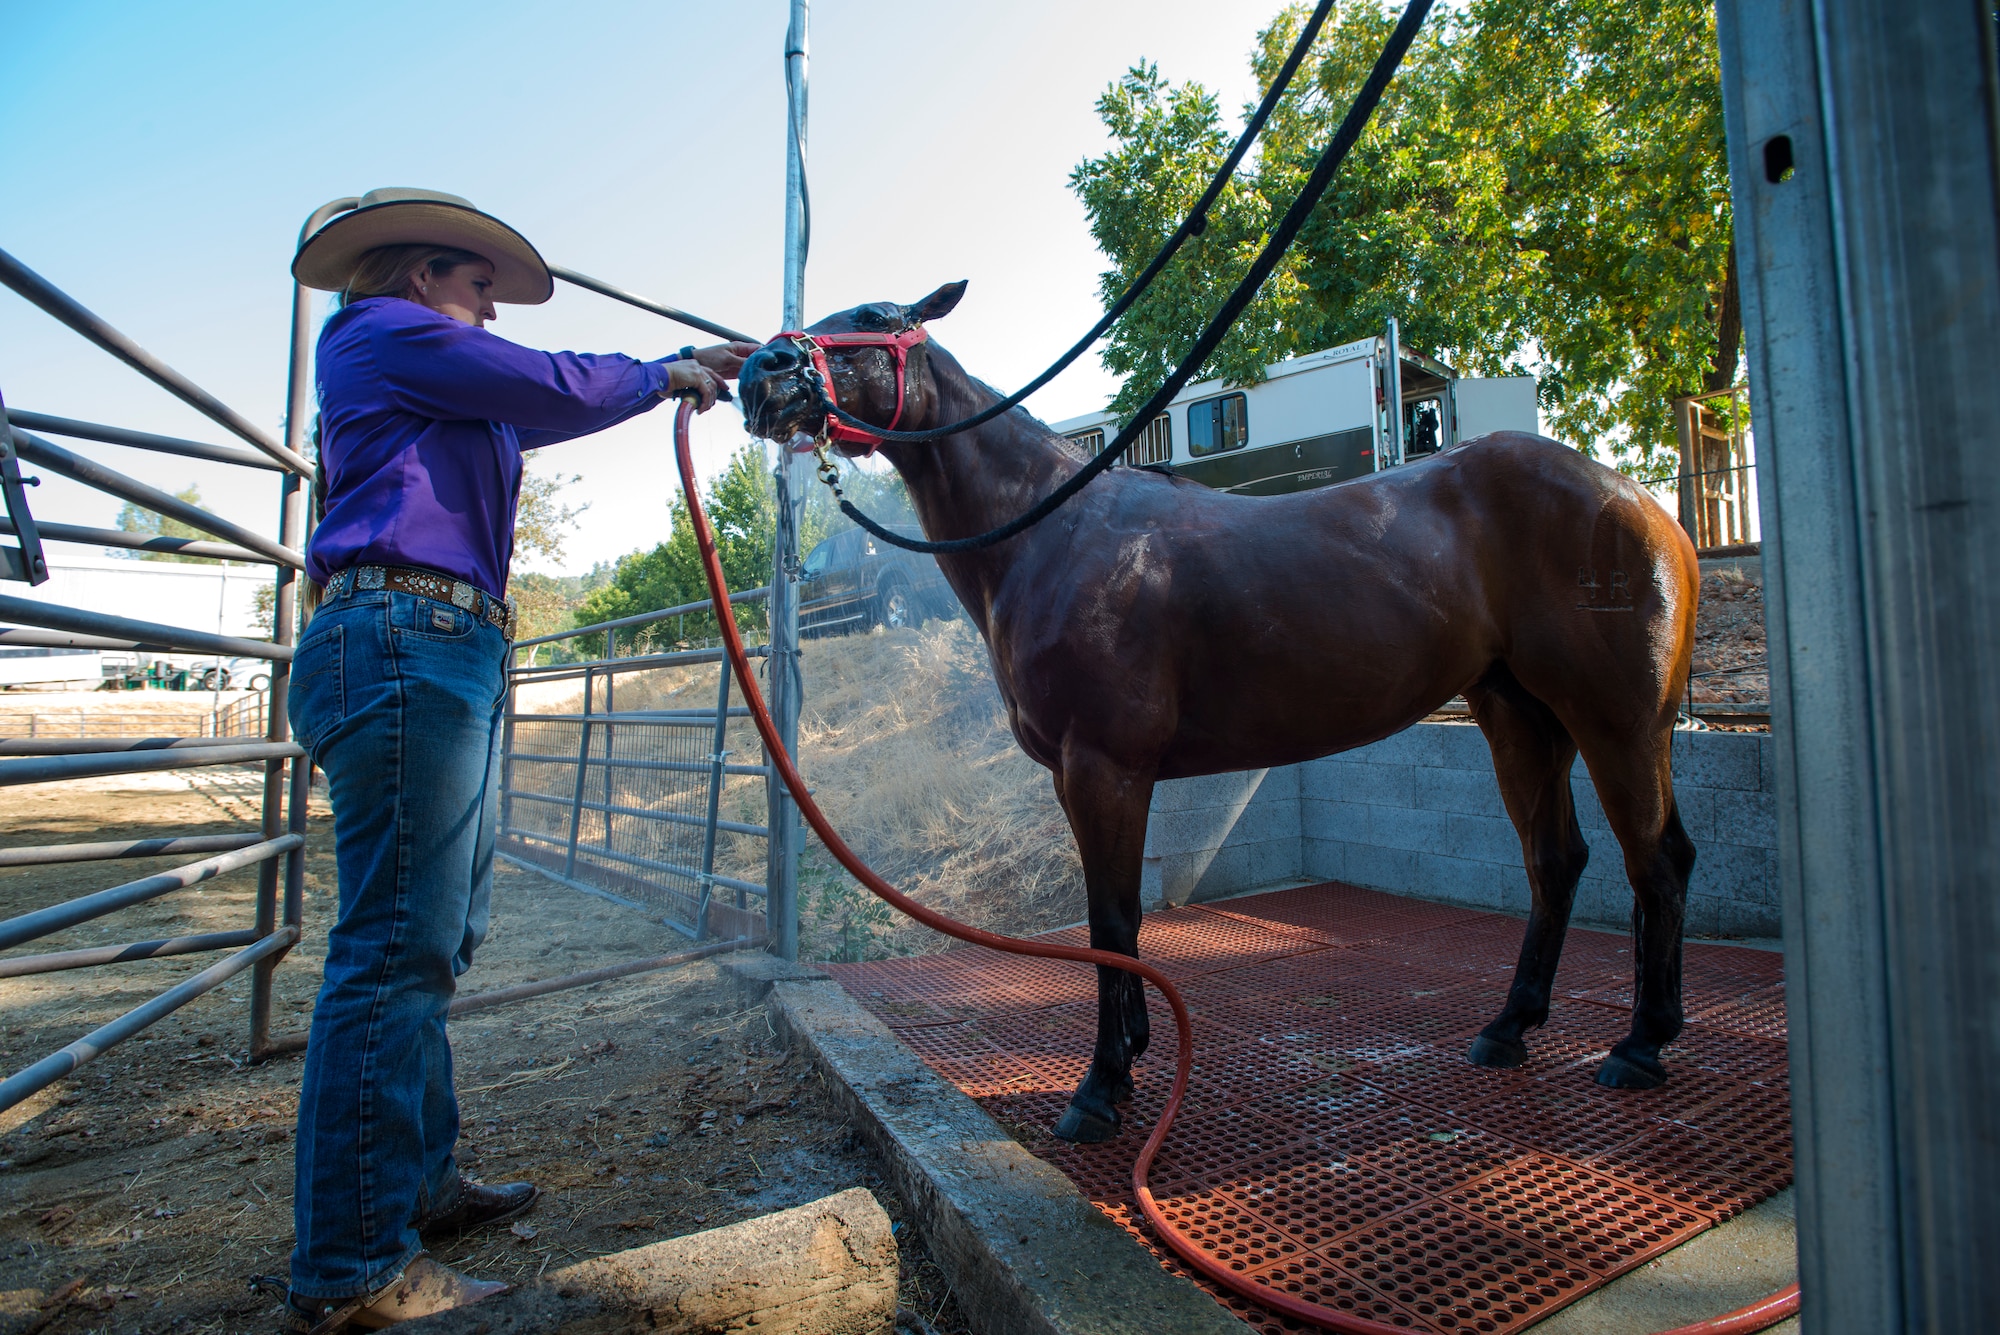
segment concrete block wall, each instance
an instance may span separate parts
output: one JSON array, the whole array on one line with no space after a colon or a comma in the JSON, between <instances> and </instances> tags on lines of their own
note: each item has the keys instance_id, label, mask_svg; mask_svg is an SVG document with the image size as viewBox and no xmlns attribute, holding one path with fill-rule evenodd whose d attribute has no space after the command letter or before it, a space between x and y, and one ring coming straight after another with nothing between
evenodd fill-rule
<instances>
[{"instance_id":1,"label":"concrete block wall","mask_svg":"<svg viewBox=\"0 0 2000 1335\"><path fill-rule=\"evenodd\" d=\"M1296 881L1302 876L1300 789L1295 766L1273 770L1254 770L1165 782L1156 786L1147 830L1141 892L1144 904L1181 903L1221 897L1247 888Z\"/></svg>"},{"instance_id":2,"label":"concrete block wall","mask_svg":"<svg viewBox=\"0 0 2000 1335\"><path fill-rule=\"evenodd\" d=\"M1148 902L1184 903L1298 879L1336 880L1434 900L1518 913L1528 910L1529 892L1519 841L1502 803L1484 738L1471 724L1421 724L1371 746L1294 767L1163 783L1156 790L1146 852L1144 891ZM1685 732L1674 735L1675 786L1683 822L1698 850L1689 892L1687 930L1700 935L1775 936L1779 933L1772 742L1769 734ZM1580 823L1592 857L1578 891L1575 922L1622 926L1630 921L1631 897L1621 855L1581 761L1571 777Z\"/></svg>"}]
</instances>

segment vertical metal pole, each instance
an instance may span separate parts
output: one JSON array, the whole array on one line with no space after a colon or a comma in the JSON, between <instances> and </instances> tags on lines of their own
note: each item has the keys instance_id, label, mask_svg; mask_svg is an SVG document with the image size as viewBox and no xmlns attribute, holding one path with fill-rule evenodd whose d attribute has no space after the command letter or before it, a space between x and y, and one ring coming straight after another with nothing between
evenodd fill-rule
<instances>
[{"instance_id":1,"label":"vertical metal pole","mask_svg":"<svg viewBox=\"0 0 2000 1335\"><path fill-rule=\"evenodd\" d=\"M291 785L288 803L288 830L303 837L307 832L311 784L314 766L310 756L296 761L291 765ZM286 858L284 922L303 930L303 886L306 852L303 844ZM308 622L316 606L314 586L308 581L295 624ZM306 512L305 545L309 547L316 525L315 502L309 495L304 504ZM299 443L304 444L303 424ZM259 699L260 709L268 702Z\"/></svg>"},{"instance_id":2,"label":"vertical metal pole","mask_svg":"<svg viewBox=\"0 0 2000 1335\"><path fill-rule=\"evenodd\" d=\"M1377 461L1378 470L1404 463L1405 449L1402 414L1402 389L1399 321L1394 317L1389 317L1386 330L1387 362L1383 379L1384 395L1388 412L1388 427L1382 449L1386 457Z\"/></svg>"},{"instance_id":3,"label":"vertical metal pole","mask_svg":"<svg viewBox=\"0 0 2000 1335\"><path fill-rule=\"evenodd\" d=\"M612 815L609 809L612 805L614 768L610 763L615 747L615 730L608 718L602 728L606 763L604 768L603 803L607 809L603 814L603 831L602 848L611 851ZM607 716L615 713L615 671L607 667L605 675L606 698L604 711ZM616 629L609 629L607 633L607 659L616 659Z\"/></svg>"},{"instance_id":4,"label":"vertical metal pole","mask_svg":"<svg viewBox=\"0 0 2000 1335\"><path fill-rule=\"evenodd\" d=\"M313 398L309 367L311 336L311 293L295 282L289 346L286 445L302 454ZM266 762L262 827L264 839L277 838L282 828L305 833L311 762L299 761L288 793L286 787L287 761ZM259 1061L270 1048L271 983L282 952L253 965L249 1054ZM288 470L281 478L279 542L295 551L304 548L310 494L303 478ZM292 567L278 566L273 601L273 640L281 646L296 643L298 577ZM290 741L287 694L291 664L282 660L271 662L265 736L272 742ZM274 931L277 922L280 864L269 858L260 864L254 926L261 936ZM305 851L302 846L286 855L282 869L285 885L285 923L298 926L301 918ZM329 202L313 212L301 228L300 244L331 217L357 207L359 200L351 197Z\"/></svg>"},{"instance_id":5,"label":"vertical metal pole","mask_svg":"<svg viewBox=\"0 0 2000 1335\"><path fill-rule=\"evenodd\" d=\"M696 922L696 940L705 939L708 933L709 910L713 891L712 880L716 847L720 800L725 779L724 768L727 752L726 748L731 676L730 665L726 655L720 663L720 680L716 716L710 757L709 788L701 868L700 899ZM740 908L743 894L739 889L737 899Z\"/></svg>"},{"instance_id":6,"label":"vertical metal pole","mask_svg":"<svg viewBox=\"0 0 2000 1335\"><path fill-rule=\"evenodd\" d=\"M508 673L503 723L501 786L498 828L495 833L496 845L504 845L513 829L512 814L514 754L516 750L516 731L518 708L518 686L514 670L515 651L510 647L507 654Z\"/></svg>"},{"instance_id":7,"label":"vertical metal pole","mask_svg":"<svg viewBox=\"0 0 2000 1335\"><path fill-rule=\"evenodd\" d=\"M784 746L795 755L802 690L797 658L798 618L794 573L798 562L797 526L808 480L801 458L780 444L776 474L778 520L768 612L770 623L769 677L774 721ZM805 175L808 58L807 54L808 0L791 0L785 51L788 96L785 243L782 328L804 328L803 283L810 238L810 217ZM769 797L767 887L767 918L771 952L789 960L797 958L797 871L802 842L794 803L773 772L767 779Z\"/></svg>"},{"instance_id":8,"label":"vertical metal pole","mask_svg":"<svg viewBox=\"0 0 2000 1335\"><path fill-rule=\"evenodd\" d=\"M572 815L564 873L566 877L574 877L575 867L591 740L595 668L586 668L583 697L583 713L580 719L580 737L576 763L577 769L573 791Z\"/></svg>"},{"instance_id":9,"label":"vertical metal pole","mask_svg":"<svg viewBox=\"0 0 2000 1335\"><path fill-rule=\"evenodd\" d=\"M1978 1330L2000 1309L2000 1139L1993 1134L2000 1100L2000 771L1993 758L2000 717L1993 665L2000 660L2000 374L2000 113L1989 5L1884 6L1872 0L1720 0L1718 34L1759 469L1773 702L1804 1329L1814 1334Z\"/></svg>"}]
</instances>

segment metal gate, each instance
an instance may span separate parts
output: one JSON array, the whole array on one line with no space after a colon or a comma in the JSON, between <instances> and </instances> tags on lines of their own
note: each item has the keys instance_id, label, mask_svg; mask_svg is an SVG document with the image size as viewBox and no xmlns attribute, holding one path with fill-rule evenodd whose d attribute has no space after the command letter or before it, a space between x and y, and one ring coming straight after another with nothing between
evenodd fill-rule
<instances>
[{"instance_id":1,"label":"metal gate","mask_svg":"<svg viewBox=\"0 0 2000 1335\"><path fill-rule=\"evenodd\" d=\"M731 762L729 721L748 717L747 708L730 706L731 668L719 647L617 657L617 633L714 610L704 601L519 642L519 651L602 633L608 656L576 663L512 667L504 727L499 854L574 888L639 910L692 937L765 937L765 883L716 871L719 837L730 834L768 841L766 826L726 818L721 809L726 781L733 776L773 777L759 750L758 764ZM620 675L709 665L718 669L712 708L620 709L616 691ZM578 682L578 707L557 712L521 705L522 690ZM762 601L769 590L759 589L731 596L738 606ZM767 657L767 645L749 652Z\"/></svg>"},{"instance_id":2,"label":"metal gate","mask_svg":"<svg viewBox=\"0 0 2000 1335\"><path fill-rule=\"evenodd\" d=\"M31 724L28 735L0 739L0 786L253 763L264 768L261 829L239 833L17 847L0 851L0 865L13 867L198 855L208 856L0 921L0 950L26 944L251 865L259 869L253 920L238 929L0 959L0 977L15 977L187 954L228 951L218 962L0 1082L0 1110L13 1106L244 970L253 970L249 1048L253 1061L304 1041L302 1035L273 1040L271 996L272 971L300 937L308 768L284 711L307 526L305 429L311 394L306 375L310 328L306 293L294 287L288 424L281 444L12 257L0 251L0 281L94 344L256 448L248 450L0 407L0 531L15 541L0 545L0 577L34 586L50 578L42 544L51 541L258 563L276 568L272 641L253 641L0 594L0 644L38 648L198 653L269 660L269 681L257 704L171 736L108 735L45 737ZM38 432L279 473L277 539L221 518L65 448ZM220 541L146 535L38 520L28 506L23 462L183 523ZM346 204L320 209L305 225L310 230Z\"/></svg>"}]
</instances>

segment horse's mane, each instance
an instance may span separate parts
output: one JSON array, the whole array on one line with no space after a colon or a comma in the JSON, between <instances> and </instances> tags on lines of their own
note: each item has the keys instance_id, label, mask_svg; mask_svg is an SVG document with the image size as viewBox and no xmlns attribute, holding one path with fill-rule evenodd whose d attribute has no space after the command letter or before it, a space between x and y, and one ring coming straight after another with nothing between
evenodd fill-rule
<instances>
[{"instance_id":1,"label":"horse's mane","mask_svg":"<svg viewBox=\"0 0 2000 1335\"><path fill-rule=\"evenodd\" d=\"M1013 419L1037 429L1058 451L1077 463L1087 463L1091 457L1079 443L1063 435L1029 412L1022 406L1018 406L1005 415L1005 419ZM995 401L1006 396L985 382L963 372L961 366L961 372L969 384L991 395Z\"/></svg>"}]
</instances>

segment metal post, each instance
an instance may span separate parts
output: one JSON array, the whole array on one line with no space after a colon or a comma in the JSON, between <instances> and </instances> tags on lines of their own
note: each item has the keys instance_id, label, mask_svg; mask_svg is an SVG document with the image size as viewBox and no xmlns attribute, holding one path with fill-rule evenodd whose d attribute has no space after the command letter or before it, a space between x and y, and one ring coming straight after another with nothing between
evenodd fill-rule
<instances>
[{"instance_id":1,"label":"metal post","mask_svg":"<svg viewBox=\"0 0 2000 1335\"><path fill-rule=\"evenodd\" d=\"M797 528L808 479L801 457L780 444L776 474L778 520L769 606L771 655L768 661L774 722L785 747L795 755L802 689L797 660L798 622L795 576L798 560ZM788 96L785 243L782 328L804 328L803 281L810 240L810 216L805 174L808 54L808 0L791 0L785 51ZM771 952L789 960L798 957L797 874L802 842L794 803L774 774L769 781L767 916Z\"/></svg>"},{"instance_id":2,"label":"metal post","mask_svg":"<svg viewBox=\"0 0 2000 1335\"><path fill-rule=\"evenodd\" d=\"M580 737L576 763L577 769L573 791L572 813L564 873L565 877L574 877L591 739L595 671L594 667L585 669L582 716L579 721Z\"/></svg>"},{"instance_id":3,"label":"metal post","mask_svg":"<svg viewBox=\"0 0 2000 1335\"><path fill-rule=\"evenodd\" d=\"M606 764L604 768L603 803L606 809L603 814L603 831L602 848L611 850L614 768L610 763L615 750L615 728L608 717L602 728ZM615 671L607 667L604 679L606 695L604 711L607 716L615 713ZM616 659L616 628L607 630L606 659ZM638 647L636 634L633 646Z\"/></svg>"},{"instance_id":4,"label":"metal post","mask_svg":"<svg viewBox=\"0 0 2000 1335\"><path fill-rule=\"evenodd\" d=\"M1399 321L1394 317L1389 317L1386 328L1387 361L1382 381L1384 396L1388 413L1387 429L1381 448L1384 457L1376 461L1378 469L1403 464L1405 451L1402 418L1402 390Z\"/></svg>"},{"instance_id":5,"label":"metal post","mask_svg":"<svg viewBox=\"0 0 2000 1335\"><path fill-rule=\"evenodd\" d=\"M513 671L515 651L510 648L507 654L508 672L505 708L503 714L503 729L498 830L494 833L496 846L504 846L513 828L514 755L516 748L516 718L518 711L518 687Z\"/></svg>"},{"instance_id":6,"label":"metal post","mask_svg":"<svg viewBox=\"0 0 2000 1335\"><path fill-rule=\"evenodd\" d=\"M28 506L4 399L0 397L0 517L8 520L7 531L18 538L18 548L0 547L0 579L14 579L36 585L46 582L49 577L37 523Z\"/></svg>"},{"instance_id":7,"label":"metal post","mask_svg":"<svg viewBox=\"0 0 2000 1335\"><path fill-rule=\"evenodd\" d=\"M719 665L720 681L710 760L708 799L701 866L699 903L696 918L696 940L704 939L708 932L709 907L711 902L720 800L725 777L726 747L731 676L729 660L725 657ZM736 895L737 907L743 908L744 892L739 888ZM740 921L732 930L740 930Z\"/></svg>"},{"instance_id":8,"label":"metal post","mask_svg":"<svg viewBox=\"0 0 2000 1335\"><path fill-rule=\"evenodd\" d=\"M303 457L314 395L310 376L311 292L295 282L290 337L285 449ZM294 760L289 794L286 789L287 761L266 762L262 830L266 841L285 831L305 835L312 765L309 759ZM260 1060L271 1047L271 988L273 972L290 947L257 960L252 975L250 1057ZM287 469L280 477L279 543L288 549L303 552L311 494L298 474ZM291 647L296 641L298 577L291 565L276 566L272 633L275 644ZM266 712L266 740L283 743L291 739L288 714L289 659L272 661ZM276 927L281 867L273 860L260 864L255 925L260 938ZM302 845L290 851L283 866L285 924L301 927L305 851ZM334 200L314 211L300 229L300 245L329 218L358 206L358 198Z\"/></svg>"},{"instance_id":9,"label":"metal post","mask_svg":"<svg viewBox=\"0 0 2000 1335\"><path fill-rule=\"evenodd\" d=\"M2000 1077L2000 902L1992 880L2000 859L2000 703L1992 665L2000 661L2000 449L2000 236L1995 55L1988 5L1884 6L1876 0L1720 0L1717 22L1754 422L1758 427L1789 1014L1800 1270L1807 1332L1948 1332L1982 1328L2000 1308L2000 1140L1993 1135Z\"/></svg>"}]
</instances>

